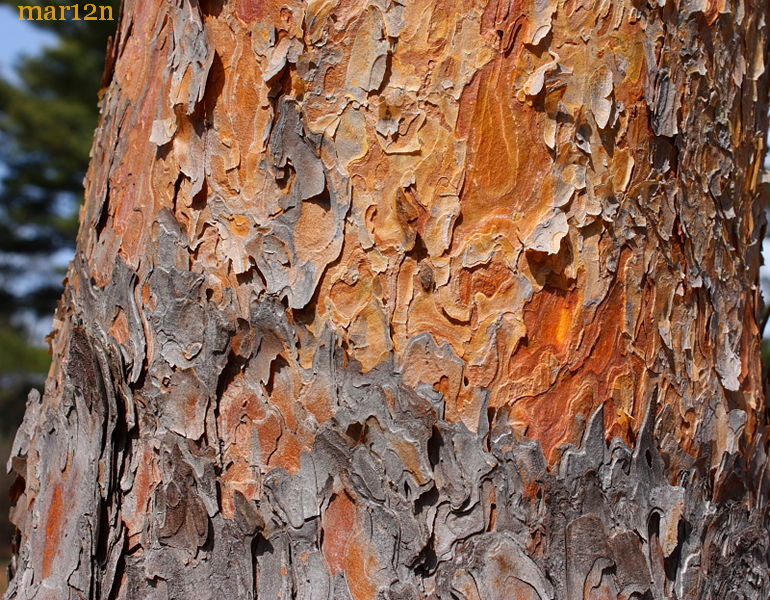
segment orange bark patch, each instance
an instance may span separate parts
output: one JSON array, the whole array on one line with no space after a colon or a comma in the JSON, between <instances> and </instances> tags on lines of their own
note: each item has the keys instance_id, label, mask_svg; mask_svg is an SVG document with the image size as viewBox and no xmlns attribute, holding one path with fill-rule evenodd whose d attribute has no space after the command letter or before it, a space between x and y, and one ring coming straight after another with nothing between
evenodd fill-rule
<instances>
[{"instance_id":1,"label":"orange bark patch","mask_svg":"<svg viewBox=\"0 0 770 600\"><path fill-rule=\"evenodd\" d=\"M463 223L457 229L463 235L471 233L494 213L510 215L512 210L524 212L544 204L542 191L544 172L537 170L526 170L521 167L530 164L546 165L551 162L546 146L540 139L538 113L519 104L513 97L512 92L501 94L501 90L515 90L513 62L500 56L480 69L461 97L457 135L468 140L468 168L462 200Z\"/></svg>"},{"instance_id":2,"label":"orange bark patch","mask_svg":"<svg viewBox=\"0 0 770 600\"><path fill-rule=\"evenodd\" d=\"M491 297L499 293L503 293L510 287L512 278L512 272L508 267L500 262L494 262L487 266L474 270L471 276L471 290L475 293L480 293L488 297Z\"/></svg>"},{"instance_id":3,"label":"orange bark patch","mask_svg":"<svg viewBox=\"0 0 770 600\"><path fill-rule=\"evenodd\" d=\"M123 520L130 538L141 533L146 517L148 503L156 480L154 474L154 453L151 447L146 446L140 450L141 456L138 462L135 476L132 488L130 492L134 499L133 504L126 503L123 510Z\"/></svg>"},{"instance_id":4,"label":"orange bark patch","mask_svg":"<svg viewBox=\"0 0 770 600\"><path fill-rule=\"evenodd\" d=\"M257 477L255 471L248 463L240 457L230 458L233 462L227 469L222 477L221 500L222 514L229 519L233 518L235 513L235 492L239 491L248 499L253 499L258 498L259 487L256 482Z\"/></svg>"},{"instance_id":5,"label":"orange bark patch","mask_svg":"<svg viewBox=\"0 0 770 600\"><path fill-rule=\"evenodd\" d=\"M301 466L301 455L304 450L308 450L294 433L290 431L284 431L278 443L278 448L272 456L269 462L271 467L283 467L292 475L299 473Z\"/></svg>"},{"instance_id":6,"label":"orange bark patch","mask_svg":"<svg viewBox=\"0 0 770 600\"><path fill-rule=\"evenodd\" d=\"M45 529L45 543L43 555L42 574L42 578L45 579L51 575L53 563L56 557L60 542L64 516L64 507L62 493L62 485L59 483L54 484L50 503L48 507Z\"/></svg>"},{"instance_id":7,"label":"orange bark patch","mask_svg":"<svg viewBox=\"0 0 770 600\"><path fill-rule=\"evenodd\" d=\"M324 536L322 550L331 574L335 575L344 570L346 561L349 541L352 535L356 519L356 509L355 505L347 494L343 493L335 496L324 513L323 520Z\"/></svg>"},{"instance_id":8,"label":"orange bark patch","mask_svg":"<svg viewBox=\"0 0 770 600\"><path fill-rule=\"evenodd\" d=\"M557 355L562 356L566 345L569 341L569 333L575 323L581 316L577 306L581 295L577 291L569 292L547 288L534 297L525 310L524 320L532 349L529 354L535 359L538 353L534 348L550 347ZM583 323L577 322L578 327Z\"/></svg>"},{"instance_id":9,"label":"orange bark patch","mask_svg":"<svg viewBox=\"0 0 770 600\"><path fill-rule=\"evenodd\" d=\"M326 423L333 415L332 385L329 379L320 375L316 375L316 377L311 385L301 397L300 400L305 409L312 413L319 425Z\"/></svg>"},{"instance_id":10,"label":"orange bark patch","mask_svg":"<svg viewBox=\"0 0 770 600\"><path fill-rule=\"evenodd\" d=\"M257 429L259 440L259 444L261 459L264 464L267 464L270 455L274 452L277 446L277 441L280 437L282 432L282 428L280 420L273 412L269 412L264 419L257 423Z\"/></svg>"},{"instance_id":11,"label":"orange bark patch","mask_svg":"<svg viewBox=\"0 0 770 600\"><path fill-rule=\"evenodd\" d=\"M355 600L374 600L378 587L372 577L377 565L376 558L368 543L360 526L356 504L344 491L333 498L322 517L324 535L322 550L331 574L335 575L344 571L351 594Z\"/></svg>"},{"instance_id":12,"label":"orange bark patch","mask_svg":"<svg viewBox=\"0 0 770 600\"><path fill-rule=\"evenodd\" d=\"M125 345L129 338L129 332L128 323L124 311L119 307L118 312L111 326L109 332L119 343Z\"/></svg>"},{"instance_id":13,"label":"orange bark patch","mask_svg":"<svg viewBox=\"0 0 770 600\"><path fill-rule=\"evenodd\" d=\"M627 353L621 330L624 319L624 296L621 286L615 286L609 296L588 322L579 305L580 291L564 292L547 288L535 296L525 312L528 341L509 366L508 377L513 383L511 395L514 401L512 416L517 425L526 427L528 437L540 440L546 457L553 461L556 457L554 453L561 443L578 443L583 430L579 416L586 420L601 403L606 403L605 418L606 430L631 442L641 421L638 412L645 408L636 406L632 391L639 385L639 375L645 371L639 357ZM581 331L580 337L573 337L573 331ZM565 398L573 399L565 406Z\"/></svg>"},{"instance_id":14,"label":"orange bark patch","mask_svg":"<svg viewBox=\"0 0 770 600\"><path fill-rule=\"evenodd\" d=\"M297 256L300 261L310 261L317 254L325 250L332 241L332 235L334 231L334 218L331 212L316 202L302 202L300 218L295 227L295 240Z\"/></svg>"},{"instance_id":15,"label":"orange bark patch","mask_svg":"<svg viewBox=\"0 0 770 600\"><path fill-rule=\"evenodd\" d=\"M237 16L243 21L247 23L252 23L259 20L265 20L265 13L272 9L269 0L237 0L235 4L235 11Z\"/></svg>"}]
</instances>

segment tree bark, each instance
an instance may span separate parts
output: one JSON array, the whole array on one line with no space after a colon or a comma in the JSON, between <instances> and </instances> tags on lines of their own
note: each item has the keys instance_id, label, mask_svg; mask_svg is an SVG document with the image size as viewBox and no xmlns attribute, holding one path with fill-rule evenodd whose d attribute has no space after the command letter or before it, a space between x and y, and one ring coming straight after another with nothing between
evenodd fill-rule
<instances>
[{"instance_id":1,"label":"tree bark","mask_svg":"<svg viewBox=\"0 0 770 600\"><path fill-rule=\"evenodd\" d=\"M439 0L176 0L159 3L126 0L109 63L77 246L51 339L54 363L42 397L33 391L14 447L16 547L8 598L191 599L411 599L766 598L770 595L766 402L760 373L758 272L764 221L759 189L767 123L767 3L763 0L482 0L464 3Z\"/></svg>"}]
</instances>

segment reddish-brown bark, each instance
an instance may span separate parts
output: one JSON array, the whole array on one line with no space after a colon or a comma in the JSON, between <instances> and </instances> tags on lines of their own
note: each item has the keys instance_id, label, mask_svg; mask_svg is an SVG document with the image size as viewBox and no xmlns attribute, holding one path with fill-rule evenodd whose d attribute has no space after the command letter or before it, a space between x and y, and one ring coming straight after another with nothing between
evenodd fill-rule
<instances>
[{"instance_id":1,"label":"reddish-brown bark","mask_svg":"<svg viewBox=\"0 0 770 600\"><path fill-rule=\"evenodd\" d=\"M43 397L32 397L14 452L13 465L26 486L13 515L20 535L9 598L455 598L760 598L770 593L767 532L766 405L759 363L759 250L764 220L759 190L767 121L766 2L514 0L470 2L180 0L159 4L126 0L88 178L75 262L57 316L53 366Z\"/></svg>"}]
</instances>

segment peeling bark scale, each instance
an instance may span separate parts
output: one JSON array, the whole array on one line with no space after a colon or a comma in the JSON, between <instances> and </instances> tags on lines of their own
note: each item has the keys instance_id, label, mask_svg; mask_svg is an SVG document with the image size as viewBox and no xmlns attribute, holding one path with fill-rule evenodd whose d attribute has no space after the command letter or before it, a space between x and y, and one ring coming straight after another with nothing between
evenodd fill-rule
<instances>
[{"instance_id":1,"label":"peeling bark scale","mask_svg":"<svg viewBox=\"0 0 770 600\"><path fill-rule=\"evenodd\" d=\"M770 562L767 407L760 373L758 272L764 221L759 189L768 106L767 0L166 0L126 0L107 72L78 242L52 337L54 362L43 396L33 391L12 454L17 535L8 599L220 599L441 600L717 599L770 597Z\"/></svg>"}]
</instances>

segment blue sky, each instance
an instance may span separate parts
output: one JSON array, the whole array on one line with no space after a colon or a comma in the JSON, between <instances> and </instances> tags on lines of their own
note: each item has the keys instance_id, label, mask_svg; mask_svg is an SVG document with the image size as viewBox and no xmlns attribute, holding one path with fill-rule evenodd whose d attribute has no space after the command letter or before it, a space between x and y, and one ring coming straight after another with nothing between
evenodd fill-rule
<instances>
[{"instance_id":1,"label":"blue sky","mask_svg":"<svg viewBox=\"0 0 770 600\"><path fill-rule=\"evenodd\" d=\"M0 10L0 72L7 76L11 74L14 61L17 56L22 53L35 53L40 47L55 39L51 34L36 27L28 22L18 20L18 13L10 8L3 6Z\"/></svg>"}]
</instances>

